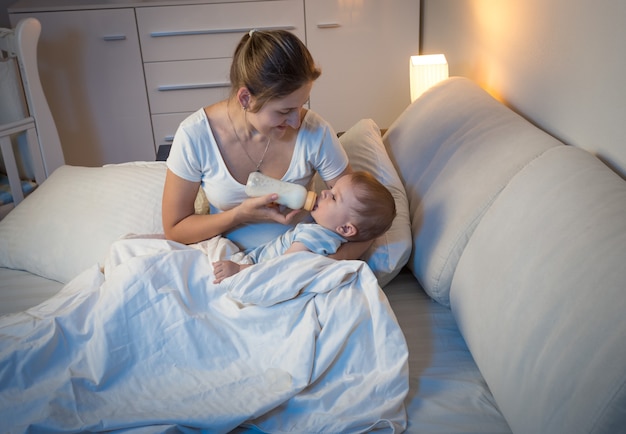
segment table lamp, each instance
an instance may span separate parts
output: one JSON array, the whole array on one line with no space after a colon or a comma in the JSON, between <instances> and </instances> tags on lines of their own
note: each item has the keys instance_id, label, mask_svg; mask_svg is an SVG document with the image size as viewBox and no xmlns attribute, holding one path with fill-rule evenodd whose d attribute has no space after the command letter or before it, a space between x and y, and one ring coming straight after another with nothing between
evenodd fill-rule
<instances>
[{"instance_id":1,"label":"table lamp","mask_svg":"<svg viewBox=\"0 0 626 434\"><path fill-rule=\"evenodd\" d=\"M422 93L435 84L444 79L448 78L448 65L444 54L433 54L431 55L418 55L410 57L410 84L411 102L418 98Z\"/></svg>"}]
</instances>

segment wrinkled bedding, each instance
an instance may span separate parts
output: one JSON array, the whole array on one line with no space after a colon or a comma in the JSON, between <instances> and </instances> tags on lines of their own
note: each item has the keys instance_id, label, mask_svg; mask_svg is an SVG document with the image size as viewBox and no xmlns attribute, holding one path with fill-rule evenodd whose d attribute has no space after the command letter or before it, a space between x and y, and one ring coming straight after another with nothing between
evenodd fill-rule
<instances>
[{"instance_id":1,"label":"wrinkled bedding","mask_svg":"<svg viewBox=\"0 0 626 434\"><path fill-rule=\"evenodd\" d=\"M234 245L219 237L192 247L148 237L124 239L114 243L103 267L92 266L67 284L60 293L32 309L0 318L0 432L39 430L62 432L91 431L164 432L172 428L185 432L197 429L224 433L241 426L268 432L359 432L371 430L402 431L406 426L404 399L408 391L407 345L393 313L371 270L362 261L336 261L306 252L282 256L246 269L215 286L210 261L236 253Z\"/></svg>"}]
</instances>

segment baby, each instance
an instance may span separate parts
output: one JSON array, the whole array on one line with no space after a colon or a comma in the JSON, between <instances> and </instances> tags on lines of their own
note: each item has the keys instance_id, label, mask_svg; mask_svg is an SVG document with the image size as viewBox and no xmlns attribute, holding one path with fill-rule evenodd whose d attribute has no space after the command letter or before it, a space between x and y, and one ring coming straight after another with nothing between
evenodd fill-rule
<instances>
[{"instance_id":1,"label":"baby","mask_svg":"<svg viewBox=\"0 0 626 434\"><path fill-rule=\"evenodd\" d=\"M228 260L221 260L213 263L216 284L247 267L283 254L301 251L310 251L328 256L334 254L342 243L349 241L367 241L375 239L389 229L396 214L395 201L389 190L368 172L358 171L344 176L337 181L331 190L324 190L319 194L315 205L311 212L314 223L300 223L276 239L247 252L246 257L252 264L238 263Z\"/></svg>"}]
</instances>

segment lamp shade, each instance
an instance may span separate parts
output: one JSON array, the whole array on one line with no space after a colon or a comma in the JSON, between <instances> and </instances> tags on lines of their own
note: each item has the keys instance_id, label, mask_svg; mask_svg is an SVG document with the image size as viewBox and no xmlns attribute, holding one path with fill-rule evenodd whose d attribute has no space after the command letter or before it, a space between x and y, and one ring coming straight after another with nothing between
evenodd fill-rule
<instances>
[{"instance_id":1,"label":"lamp shade","mask_svg":"<svg viewBox=\"0 0 626 434\"><path fill-rule=\"evenodd\" d=\"M422 93L435 84L442 80L448 78L448 65L444 54L434 54L432 55L419 55L410 57L410 82L411 102L418 98Z\"/></svg>"}]
</instances>

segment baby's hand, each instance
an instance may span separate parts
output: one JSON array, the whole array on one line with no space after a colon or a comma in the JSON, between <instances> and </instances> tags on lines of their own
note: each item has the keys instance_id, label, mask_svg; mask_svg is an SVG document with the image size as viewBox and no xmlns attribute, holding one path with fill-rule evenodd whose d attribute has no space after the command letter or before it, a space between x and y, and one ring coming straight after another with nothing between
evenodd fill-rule
<instances>
[{"instance_id":1,"label":"baby's hand","mask_svg":"<svg viewBox=\"0 0 626 434\"><path fill-rule=\"evenodd\" d=\"M215 277L215 280L213 281L214 285L219 283L226 278L232 276L240 271L240 265L234 262L227 260L221 260L212 263Z\"/></svg>"}]
</instances>

